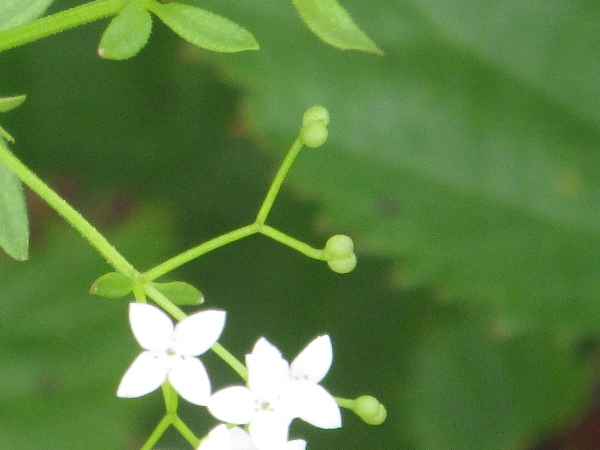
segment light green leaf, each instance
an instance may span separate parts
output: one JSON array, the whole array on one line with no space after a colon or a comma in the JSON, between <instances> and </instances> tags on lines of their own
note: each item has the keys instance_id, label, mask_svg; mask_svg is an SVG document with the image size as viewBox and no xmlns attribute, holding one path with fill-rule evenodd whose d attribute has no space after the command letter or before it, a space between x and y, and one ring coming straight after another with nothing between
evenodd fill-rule
<instances>
[{"instance_id":1,"label":"light green leaf","mask_svg":"<svg viewBox=\"0 0 600 450\"><path fill-rule=\"evenodd\" d=\"M102 36L98 50L98 54L104 58L118 60L122 60L130 58L136 55L146 44L150 36L152 25L152 18L150 13L137 1L130 1L124 7L111 21Z\"/></svg>"},{"instance_id":2,"label":"light green leaf","mask_svg":"<svg viewBox=\"0 0 600 450\"><path fill-rule=\"evenodd\" d=\"M530 448L514 444L527 442L529 437L552 431L569 423L572 415L581 413L584 408L582 404L586 394L584 366L571 354L571 349L557 341L557 337L538 332L507 339L496 337L476 318L458 318L453 314L447 314L428 324L418 345L413 350L399 404L403 406L400 421L417 443L413 448L432 450L465 449L506 450L510 448Z\"/></svg>"},{"instance_id":3,"label":"light green leaf","mask_svg":"<svg viewBox=\"0 0 600 450\"><path fill-rule=\"evenodd\" d=\"M26 95L17 96L0 98L0 113L6 112L11 110L21 105L26 99Z\"/></svg>"},{"instance_id":4,"label":"light green leaf","mask_svg":"<svg viewBox=\"0 0 600 450\"><path fill-rule=\"evenodd\" d=\"M172 281L174 282L158 283L153 283L153 286L176 305L198 305L204 302L204 297L201 291L187 283L179 281Z\"/></svg>"},{"instance_id":5,"label":"light green leaf","mask_svg":"<svg viewBox=\"0 0 600 450\"><path fill-rule=\"evenodd\" d=\"M19 25L26 23L42 15L54 0L4 0L0 2L0 31L18 26Z\"/></svg>"},{"instance_id":6,"label":"light green leaf","mask_svg":"<svg viewBox=\"0 0 600 450\"><path fill-rule=\"evenodd\" d=\"M134 282L131 278L121 273L115 272L109 272L98 278L93 284L90 290L90 293L107 298L121 298L129 294L133 290Z\"/></svg>"},{"instance_id":7,"label":"light green leaf","mask_svg":"<svg viewBox=\"0 0 600 450\"><path fill-rule=\"evenodd\" d=\"M351 49L383 54L382 50L357 26L348 13L336 0L292 0L302 18L310 29L325 42L340 49Z\"/></svg>"},{"instance_id":8,"label":"light green leaf","mask_svg":"<svg viewBox=\"0 0 600 450\"><path fill-rule=\"evenodd\" d=\"M156 15L180 37L197 46L213 51L227 53L248 50L258 50L259 46L253 35L249 31L227 19L205 10L191 6L177 3L162 4L154 2L147 7Z\"/></svg>"},{"instance_id":9,"label":"light green leaf","mask_svg":"<svg viewBox=\"0 0 600 450\"><path fill-rule=\"evenodd\" d=\"M29 236L29 226L26 206L21 182L4 163L0 162L0 245L6 252L10 256L18 260L25 260L28 258ZM2 140L0 136L0 145L6 145Z\"/></svg>"}]
</instances>

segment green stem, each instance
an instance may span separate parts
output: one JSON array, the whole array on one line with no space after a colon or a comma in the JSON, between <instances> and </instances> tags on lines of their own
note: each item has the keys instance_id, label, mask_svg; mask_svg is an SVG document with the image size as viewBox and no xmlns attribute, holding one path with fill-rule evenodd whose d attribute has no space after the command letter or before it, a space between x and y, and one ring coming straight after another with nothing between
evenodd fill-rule
<instances>
[{"instance_id":1,"label":"green stem","mask_svg":"<svg viewBox=\"0 0 600 450\"><path fill-rule=\"evenodd\" d=\"M52 35L65 30L116 14L125 4L126 0L96 0L89 3L82 5L41 18L14 28L5 30L0 32L0 52L6 50Z\"/></svg>"},{"instance_id":2,"label":"green stem","mask_svg":"<svg viewBox=\"0 0 600 450\"><path fill-rule=\"evenodd\" d=\"M176 415L179 401L179 397L176 391L167 380L161 387L165 403L166 413L172 415Z\"/></svg>"},{"instance_id":3,"label":"green stem","mask_svg":"<svg viewBox=\"0 0 600 450\"><path fill-rule=\"evenodd\" d=\"M296 139L286 156L276 175L262 204L257 215L255 223L260 225L264 224L277 196L280 190L281 186L295 159L303 146L302 142L298 139Z\"/></svg>"},{"instance_id":4,"label":"green stem","mask_svg":"<svg viewBox=\"0 0 600 450\"><path fill-rule=\"evenodd\" d=\"M347 399L338 397L334 397L338 405L341 407L352 410L354 408L355 400L353 399Z\"/></svg>"},{"instance_id":5,"label":"green stem","mask_svg":"<svg viewBox=\"0 0 600 450\"><path fill-rule=\"evenodd\" d=\"M16 174L19 179L35 192L54 209L84 237L88 240L90 244L100 252L109 263L118 271L124 274L135 278L139 273L107 240L102 234L87 221L80 214L39 178L17 158L11 153L4 141L0 138L0 160L4 163Z\"/></svg>"},{"instance_id":6,"label":"green stem","mask_svg":"<svg viewBox=\"0 0 600 450\"><path fill-rule=\"evenodd\" d=\"M215 343L210 349L215 353L235 370L245 382L248 378L248 371L246 367L226 349L218 343Z\"/></svg>"},{"instance_id":7,"label":"green stem","mask_svg":"<svg viewBox=\"0 0 600 450\"><path fill-rule=\"evenodd\" d=\"M167 312L178 321L181 321L187 317L185 313L175 305L165 296L159 291L150 283L146 283L143 287L145 294L151 298L163 309Z\"/></svg>"},{"instance_id":8,"label":"green stem","mask_svg":"<svg viewBox=\"0 0 600 450\"><path fill-rule=\"evenodd\" d=\"M152 281L165 274L204 254L228 244L258 232L258 228L255 223L227 233L212 239L182 253L170 259L151 269L144 274L145 279Z\"/></svg>"},{"instance_id":9,"label":"green stem","mask_svg":"<svg viewBox=\"0 0 600 450\"><path fill-rule=\"evenodd\" d=\"M174 416L172 424L188 442L193 448L197 448L200 442L200 440L193 432L183 421L182 419L177 416Z\"/></svg>"},{"instance_id":10,"label":"green stem","mask_svg":"<svg viewBox=\"0 0 600 450\"><path fill-rule=\"evenodd\" d=\"M155 445L160 439L172 422L172 417L168 415L163 417L154 430L142 447L141 446L140 450L152 450Z\"/></svg>"},{"instance_id":11,"label":"green stem","mask_svg":"<svg viewBox=\"0 0 600 450\"><path fill-rule=\"evenodd\" d=\"M290 247L311 258L324 261L328 259L322 249L316 249L306 244L283 233L278 230L267 225L264 225L260 228L259 232L277 241Z\"/></svg>"}]
</instances>

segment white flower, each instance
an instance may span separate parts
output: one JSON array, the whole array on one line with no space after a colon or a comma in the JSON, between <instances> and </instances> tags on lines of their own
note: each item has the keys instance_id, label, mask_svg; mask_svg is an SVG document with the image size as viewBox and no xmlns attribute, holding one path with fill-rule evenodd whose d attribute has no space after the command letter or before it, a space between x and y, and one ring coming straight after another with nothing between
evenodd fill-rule
<instances>
[{"instance_id":1,"label":"white flower","mask_svg":"<svg viewBox=\"0 0 600 450\"><path fill-rule=\"evenodd\" d=\"M229 429L224 424L220 424L211 430L208 435L201 443L197 450L258 450L254 444L249 434L237 426ZM277 450L306 450L306 441L297 439L285 443Z\"/></svg>"},{"instance_id":2,"label":"white flower","mask_svg":"<svg viewBox=\"0 0 600 450\"><path fill-rule=\"evenodd\" d=\"M212 396L208 404L209 411L217 418L225 422L237 424L249 424L249 431L254 443L259 450L273 450L282 448L283 443L287 442L290 422L295 418L300 418L318 427L325 428L337 428L341 426L341 412L335 400L319 383L329 370L332 360L332 348L329 336L325 335L314 339L297 357L290 366L286 360L282 358L280 351L264 338L259 338L250 354L246 355L246 363L248 370L248 386L234 386L223 389Z\"/></svg>"},{"instance_id":3,"label":"white flower","mask_svg":"<svg viewBox=\"0 0 600 450\"><path fill-rule=\"evenodd\" d=\"M204 365L196 356L203 354L218 340L224 327L226 312L217 310L208 310L192 314L174 326L170 318L161 310L155 306L143 303L130 303L129 318L134 336L143 349L124 375L117 390L117 396L129 398L142 396L153 391L168 380L175 390L186 400L197 405L206 405L211 393L210 381Z\"/></svg>"}]
</instances>

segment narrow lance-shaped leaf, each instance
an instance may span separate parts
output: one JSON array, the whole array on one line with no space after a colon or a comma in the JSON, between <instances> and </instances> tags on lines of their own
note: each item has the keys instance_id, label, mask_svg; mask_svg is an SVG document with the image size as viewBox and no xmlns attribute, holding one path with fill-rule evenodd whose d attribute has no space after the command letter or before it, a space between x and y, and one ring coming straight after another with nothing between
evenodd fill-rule
<instances>
[{"instance_id":1,"label":"narrow lance-shaped leaf","mask_svg":"<svg viewBox=\"0 0 600 450\"><path fill-rule=\"evenodd\" d=\"M134 283L133 279L123 274L116 272L109 272L98 278L93 284L90 290L90 293L107 298L120 298L129 294L134 289Z\"/></svg>"},{"instance_id":2,"label":"narrow lance-shaped leaf","mask_svg":"<svg viewBox=\"0 0 600 450\"><path fill-rule=\"evenodd\" d=\"M182 38L195 45L213 51L227 53L248 50L258 50L259 46L253 35L244 28L227 19L205 10L191 6L177 3L162 4L154 2L147 7L155 14L169 27Z\"/></svg>"},{"instance_id":3,"label":"narrow lance-shaped leaf","mask_svg":"<svg viewBox=\"0 0 600 450\"><path fill-rule=\"evenodd\" d=\"M0 113L9 111L17 107L23 103L26 99L26 95L17 96L0 98Z\"/></svg>"},{"instance_id":4,"label":"narrow lance-shaped leaf","mask_svg":"<svg viewBox=\"0 0 600 450\"><path fill-rule=\"evenodd\" d=\"M98 54L104 58L118 60L122 60L130 58L136 55L146 44L150 36L152 25L152 18L150 13L137 1L133 1L126 4L122 10L114 17L105 31L102 36L98 50Z\"/></svg>"},{"instance_id":5,"label":"narrow lance-shaped leaf","mask_svg":"<svg viewBox=\"0 0 600 450\"><path fill-rule=\"evenodd\" d=\"M321 39L325 42L337 48L358 50L382 54L382 50L357 26L348 13L336 0L292 0L302 18L309 28Z\"/></svg>"},{"instance_id":6,"label":"narrow lance-shaped leaf","mask_svg":"<svg viewBox=\"0 0 600 450\"><path fill-rule=\"evenodd\" d=\"M0 245L6 252L10 256L18 260L24 260L28 258L29 233L28 217L22 186L20 181L5 164L0 161ZM7 150L5 141L0 137L0 146L5 148L0 150Z\"/></svg>"}]
</instances>

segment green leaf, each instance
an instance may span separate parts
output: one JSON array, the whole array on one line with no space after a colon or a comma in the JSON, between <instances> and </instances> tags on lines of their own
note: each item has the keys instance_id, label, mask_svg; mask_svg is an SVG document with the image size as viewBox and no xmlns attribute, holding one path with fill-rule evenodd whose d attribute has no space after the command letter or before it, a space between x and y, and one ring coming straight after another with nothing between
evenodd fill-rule
<instances>
[{"instance_id":1,"label":"green leaf","mask_svg":"<svg viewBox=\"0 0 600 450\"><path fill-rule=\"evenodd\" d=\"M259 46L253 35L249 31L227 19L205 10L191 6L177 3L162 4L154 2L147 7L169 27L182 38L195 45L212 51L228 53L249 50L258 50Z\"/></svg>"},{"instance_id":2,"label":"green leaf","mask_svg":"<svg viewBox=\"0 0 600 450\"><path fill-rule=\"evenodd\" d=\"M98 54L104 58L118 60L122 60L130 58L136 55L147 43L151 33L152 23L152 18L150 13L137 1L130 1L124 7L111 21L102 36L98 50Z\"/></svg>"},{"instance_id":3,"label":"green leaf","mask_svg":"<svg viewBox=\"0 0 600 450\"><path fill-rule=\"evenodd\" d=\"M21 105L26 99L26 95L19 95L21 96L16 96L0 98L0 113L6 112L11 110Z\"/></svg>"},{"instance_id":4,"label":"green leaf","mask_svg":"<svg viewBox=\"0 0 600 450\"><path fill-rule=\"evenodd\" d=\"M302 18L310 29L320 38L325 42L331 45L344 50L351 49L383 54L382 50L357 26L348 13L336 0L292 0Z\"/></svg>"},{"instance_id":5,"label":"green leaf","mask_svg":"<svg viewBox=\"0 0 600 450\"><path fill-rule=\"evenodd\" d=\"M249 92L250 117L254 126L276 143L277 151L287 147L290 137L296 135L301 112L314 103L326 106L331 114L328 142L317 152L301 154L290 174L290 181L302 193L322 202L321 224L335 234L343 228L357 243L357 255L380 255L396 262L395 283L407 285L409 279L426 280L454 300L493 305L506 332L551 325L577 335L600 332L600 169L600 88L591 78L600 71L600 53L581 43L599 42L600 30L596 25L600 4L586 4L587 14L567 1L540 3L533 16L523 2L507 16L497 15L496 30L519 29L520 33L495 33L501 53L484 37L477 12L486 10L487 2L445 2L441 13L428 1L420 1L418 13L404 5L382 1L365 3L348 0L348 6L359 10L366 23L383 23L373 37L389 50L386 57L373 60L359 54L334 54L313 44L300 30L288 26L286 34L279 33L289 20L283 10L257 3L243 10L249 24L267 40L280 43L248 58L245 54L221 64ZM466 11L470 12L460 34L446 25ZM545 36L570 36L574 38L548 41ZM397 29L397 23L407 23L402 34ZM563 90L573 97L566 102ZM432 18L438 27L430 29Z\"/></svg>"},{"instance_id":6,"label":"green leaf","mask_svg":"<svg viewBox=\"0 0 600 450\"><path fill-rule=\"evenodd\" d=\"M0 246L13 258L19 260L25 260L28 258L29 236L29 226L26 206L21 182L4 163L0 162ZM0 136L0 145L7 145L2 142Z\"/></svg>"},{"instance_id":7,"label":"green leaf","mask_svg":"<svg viewBox=\"0 0 600 450\"><path fill-rule=\"evenodd\" d=\"M176 305L198 305L204 303L204 297L201 291L187 283L179 281L173 281L175 282L157 283L153 283L153 286Z\"/></svg>"},{"instance_id":8,"label":"green leaf","mask_svg":"<svg viewBox=\"0 0 600 450\"><path fill-rule=\"evenodd\" d=\"M0 3L0 31L18 26L19 25L26 23L42 15L53 2L55 0L5 0Z\"/></svg>"},{"instance_id":9,"label":"green leaf","mask_svg":"<svg viewBox=\"0 0 600 450\"><path fill-rule=\"evenodd\" d=\"M115 272L109 272L98 278L93 284L90 290L90 293L107 298L121 298L129 294L133 290L134 282L131 278L121 273Z\"/></svg>"},{"instance_id":10,"label":"green leaf","mask_svg":"<svg viewBox=\"0 0 600 450\"><path fill-rule=\"evenodd\" d=\"M432 450L469 449L505 450L528 440L528 436L536 436L568 424L574 414L580 414L584 408L582 402L586 395L586 372L567 346L558 343L557 338L539 331L507 339L493 334L479 318L469 317L458 318L453 312L430 321L423 329L421 342L414 348L399 403L403 406L400 420L418 444L415 448Z\"/></svg>"}]
</instances>

